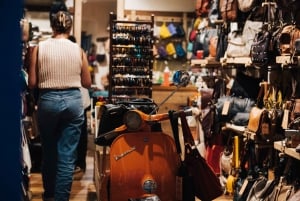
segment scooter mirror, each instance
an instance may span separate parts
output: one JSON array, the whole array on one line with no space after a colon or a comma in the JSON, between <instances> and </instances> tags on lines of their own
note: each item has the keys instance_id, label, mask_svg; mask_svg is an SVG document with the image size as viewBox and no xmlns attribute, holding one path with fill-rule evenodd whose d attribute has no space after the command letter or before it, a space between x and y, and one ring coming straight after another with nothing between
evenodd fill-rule
<instances>
[{"instance_id":1,"label":"scooter mirror","mask_svg":"<svg viewBox=\"0 0 300 201\"><path fill-rule=\"evenodd\" d=\"M190 81L190 77L187 71L179 70L175 72L173 76L173 81L174 85L182 87L186 87L189 83Z\"/></svg>"}]
</instances>

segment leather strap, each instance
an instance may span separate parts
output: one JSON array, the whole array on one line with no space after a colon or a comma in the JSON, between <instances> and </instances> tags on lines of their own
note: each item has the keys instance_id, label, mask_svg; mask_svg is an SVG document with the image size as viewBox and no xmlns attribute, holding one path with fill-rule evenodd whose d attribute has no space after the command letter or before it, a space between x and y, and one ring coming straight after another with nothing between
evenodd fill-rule
<instances>
[{"instance_id":1,"label":"leather strap","mask_svg":"<svg viewBox=\"0 0 300 201\"><path fill-rule=\"evenodd\" d=\"M179 115L181 120L182 130L184 141L185 144L189 144L190 146L194 146L195 144L192 134L187 122L185 113L181 111Z\"/></svg>"}]
</instances>

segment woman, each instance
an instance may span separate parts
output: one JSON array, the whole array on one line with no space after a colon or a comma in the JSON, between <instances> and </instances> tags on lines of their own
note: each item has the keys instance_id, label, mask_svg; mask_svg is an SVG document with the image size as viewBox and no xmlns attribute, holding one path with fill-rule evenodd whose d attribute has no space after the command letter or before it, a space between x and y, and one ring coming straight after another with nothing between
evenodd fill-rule
<instances>
[{"instance_id":1,"label":"woman","mask_svg":"<svg viewBox=\"0 0 300 201\"><path fill-rule=\"evenodd\" d=\"M41 171L42 175L44 191L43 196L43 201L65 201L69 200L70 193L73 179L73 174L76 157L76 150L80 137L81 129L84 119L84 110L81 96L80 87L90 88L91 83L91 79L86 55L79 46L68 39L72 26L72 19L70 13L63 11L59 11L50 20L53 33L52 37L44 41L40 42L38 46L34 48L29 71L29 87L33 88L37 87L39 95L37 106L38 121L38 125L41 137L43 156L42 167Z\"/></svg>"}]
</instances>

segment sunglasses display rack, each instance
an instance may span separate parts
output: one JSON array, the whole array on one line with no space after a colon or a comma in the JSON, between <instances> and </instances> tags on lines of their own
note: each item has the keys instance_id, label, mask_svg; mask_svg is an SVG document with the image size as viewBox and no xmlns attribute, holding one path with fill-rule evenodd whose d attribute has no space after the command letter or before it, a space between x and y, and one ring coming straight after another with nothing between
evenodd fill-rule
<instances>
[{"instance_id":1,"label":"sunglasses display rack","mask_svg":"<svg viewBox=\"0 0 300 201\"><path fill-rule=\"evenodd\" d=\"M117 20L115 13L110 13L110 43L109 82L109 101L113 103L120 101L130 100L134 98L152 98L152 79L153 57L153 37L154 15L152 15L150 21L139 21Z\"/></svg>"}]
</instances>

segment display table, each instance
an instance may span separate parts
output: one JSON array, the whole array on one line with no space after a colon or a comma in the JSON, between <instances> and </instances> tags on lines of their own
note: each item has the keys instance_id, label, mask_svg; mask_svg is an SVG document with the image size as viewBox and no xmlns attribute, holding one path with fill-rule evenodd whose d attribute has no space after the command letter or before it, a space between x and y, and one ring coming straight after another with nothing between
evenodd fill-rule
<instances>
[{"instance_id":1,"label":"display table","mask_svg":"<svg viewBox=\"0 0 300 201\"><path fill-rule=\"evenodd\" d=\"M289 148L285 146L285 141L275 141L274 144L274 148L279 151L283 153L296 159L300 160L300 153L296 152L295 149L296 148Z\"/></svg>"}]
</instances>

